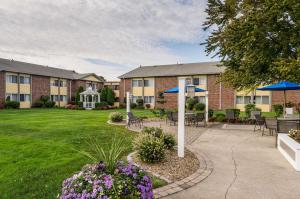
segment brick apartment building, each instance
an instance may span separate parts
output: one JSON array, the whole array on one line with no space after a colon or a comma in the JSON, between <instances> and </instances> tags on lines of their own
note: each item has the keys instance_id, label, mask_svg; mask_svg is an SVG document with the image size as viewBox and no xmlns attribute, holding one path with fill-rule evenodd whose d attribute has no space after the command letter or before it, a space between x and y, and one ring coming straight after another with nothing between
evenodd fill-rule
<instances>
[{"instance_id":1,"label":"brick apartment building","mask_svg":"<svg viewBox=\"0 0 300 199\"><path fill-rule=\"evenodd\" d=\"M8 99L20 102L20 108L30 108L35 101L39 100L42 95L49 96L52 101L56 102L56 106L62 107L66 105L69 101L73 101L79 87L81 86L85 89L91 87L95 90L103 87L105 79L92 73L84 74L79 74L74 71L61 69L45 66L5 59L0 59L0 103L2 103Z\"/></svg>"},{"instance_id":2,"label":"brick apartment building","mask_svg":"<svg viewBox=\"0 0 300 199\"><path fill-rule=\"evenodd\" d=\"M237 108L244 110L244 105L251 103L255 103L257 107L266 112L271 111L272 105L275 104L279 104L283 102L283 92L277 91L273 92L269 91L236 91L231 88L226 87L222 83L217 81L220 75L224 70L224 67L220 67L218 62L201 62L203 63L179 64L169 65L147 66L139 67L119 77L121 79L120 88L120 102L125 102L126 94L127 91L131 92L133 103L139 98L143 98L145 103L149 103L153 107L158 108L162 105L157 102L159 93L171 88L178 86L178 77L185 77L187 82L195 85L209 92L208 98L209 104L209 108L214 109ZM168 109L173 109L177 108L177 94L164 94L166 102L163 106ZM297 104L300 103L300 91L287 91L287 100ZM195 97L200 102L205 102L205 92L195 93Z\"/></svg>"}]
</instances>

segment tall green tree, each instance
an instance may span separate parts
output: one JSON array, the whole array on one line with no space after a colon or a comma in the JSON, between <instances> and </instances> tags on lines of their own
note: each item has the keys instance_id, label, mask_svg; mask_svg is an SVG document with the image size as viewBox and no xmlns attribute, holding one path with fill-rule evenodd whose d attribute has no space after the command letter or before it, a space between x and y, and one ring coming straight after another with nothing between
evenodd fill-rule
<instances>
[{"instance_id":1,"label":"tall green tree","mask_svg":"<svg viewBox=\"0 0 300 199\"><path fill-rule=\"evenodd\" d=\"M115 95L114 91L110 88L108 88L107 93L107 102L109 105L113 105L115 101Z\"/></svg>"},{"instance_id":2,"label":"tall green tree","mask_svg":"<svg viewBox=\"0 0 300 199\"><path fill-rule=\"evenodd\" d=\"M101 89L100 98L101 101L103 102L107 102L107 96L108 88L107 87L103 87L105 88Z\"/></svg>"},{"instance_id":3,"label":"tall green tree","mask_svg":"<svg viewBox=\"0 0 300 199\"><path fill-rule=\"evenodd\" d=\"M206 12L208 15L206 22L204 23L205 29L211 33L206 42L206 52L210 55L221 57L221 64L225 67L225 71L220 80L232 87L239 90L253 88L262 84L269 84L281 80L295 81L299 83L300 71L300 0L208 0L208 5Z\"/></svg>"}]
</instances>

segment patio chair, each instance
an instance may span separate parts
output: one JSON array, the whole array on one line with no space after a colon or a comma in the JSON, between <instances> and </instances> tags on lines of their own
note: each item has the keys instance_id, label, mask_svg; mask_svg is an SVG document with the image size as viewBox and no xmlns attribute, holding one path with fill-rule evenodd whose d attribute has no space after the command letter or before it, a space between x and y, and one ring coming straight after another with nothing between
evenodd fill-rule
<instances>
[{"instance_id":1,"label":"patio chair","mask_svg":"<svg viewBox=\"0 0 300 199\"><path fill-rule=\"evenodd\" d=\"M170 124L172 121L172 112L167 112L166 123L167 125L169 121Z\"/></svg>"},{"instance_id":2,"label":"patio chair","mask_svg":"<svg viewBox=\"0 0 300 199\"><path fill-rule=\"evenodd\" d=\"M190 125L194 124L195 116L196 115L191 112L188 113L190 114L186 114L185 117L185 121L186 125Z\"/></svg>"},{"instance_id":3,"label":"patio chair","mask_svg":"<svg viewBox=\"0 0 300 199\"><path fill-rule=\"evenodd\" d=\"M270 130L269 131L269 135L274 135L274 131L276 134L277 130L277 119L275 118L268 118L266 119L265 120L265 125L266 129ZM264 134L265 133L262 133L262 137Z\"/></svg>"},{"instance_id":4,"label":"patio chair","mask_svg":"<svg viewBox=\"0 0 300 199\"><path fill-rule=\"evenodd\" d=\"M171 121L175 126L178 121L178 113L176 112L172 112L172 121Z\"/></svg>"},{"instance_id":5,"label":"patio chair","mask_svg":"<svg viewBox=\"0 0 300 199\"><path fill-rule=\"evenodd\" d=\"M249 121L248 119L248 123L253 124L255 124L255 119L256 121L255 115L260 115L261 117L261 111L251 111Z\"/></svg>"},{"instance_id":6,"label":"patio chair","mask_svg":"<svg viewBox=\"0 0 300 199\"><path fill-rule=\"evenodd\" d=\"M226 112L226 119L228 123L233 122L237 121L236 120L236 118L234 112L234 111L231 110L231 111Z\"/></svg>"},{"instance_id":7,"label":"patio chair","mask_svg":"<svg viewBox=\"0 0 300 199\"><path fill-rule=\"evenodd\" d=\"M265 124L265 118L260 115L255 115L255 120L254 133L257 129L258 126L260 131L262 130L262 134L264 134Z\"/></svg>"},{"instance_id":8,"label":"patio chair","mask_svg":"<svg viewBox=\"0 0 300 199\"><path fill-rule=\"evenodd\" d=\"M203 113L197 113L194 118L194 123L196 126L197 128L199 126L199 122L204 122L204 126L206 126L205 118L205 114Z\"/></svg>"},{"instance_id":9,"label":"patio chair","mask_svg":"<svg viewBox=\"0 0 300 199\"><path fill-rule=\"evenodd\" d=\"M134 115L132 112L129 112L127 113L128 117L128 126L130 127L132 124L139 125L140 129L141 128L143 120L141 120L143 119L135 116Z\"/></svg>"}]
</instances>

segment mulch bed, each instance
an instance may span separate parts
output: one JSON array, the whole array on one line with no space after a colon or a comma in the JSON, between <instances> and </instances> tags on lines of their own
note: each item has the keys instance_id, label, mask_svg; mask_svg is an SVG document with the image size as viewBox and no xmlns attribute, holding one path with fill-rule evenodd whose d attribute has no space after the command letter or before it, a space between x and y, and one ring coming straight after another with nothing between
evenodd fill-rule
<instances>
[{"instance_id":1,"label":"mulch bed","mask_svg":"<svg viewBox=\"0 0 300 199\"><path fill-rule=\"evenodd\" d=\"M138 159L137 154L134 155L134 162L141 166L144 170L153 172L167 178L169 180L173 182L176 181L183 179L191 175L195 172L196 172L200 165L199 161L195 155L191 152L189 150L185 149L185 157L183 158L179 158L177 154L177 150L166 150L165 158L162 162L153 164L145 163Z\"/></svg>"}]
</instances>

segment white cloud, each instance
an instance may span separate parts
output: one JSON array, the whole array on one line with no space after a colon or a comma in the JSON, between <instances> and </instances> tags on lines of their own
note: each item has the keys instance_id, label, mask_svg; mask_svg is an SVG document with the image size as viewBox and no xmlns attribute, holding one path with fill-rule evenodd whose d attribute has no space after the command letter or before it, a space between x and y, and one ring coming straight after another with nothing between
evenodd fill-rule
<instances>
[{"instance_id":1,"label":"white cloud","mask_svg":"<svg viewBox=\"0 0 300 199\"><path fill-rule=\"evenodd\" d=\"M205 17L204 11L206 4L206 0L92 0L53 0L49 1L41 0L0 0L0 56L2 57L76 70L80 72L94 72L109 79L114 79L119 75L139 65L145 65L174 63L178 61L183 62L182 57L173 53L168 47L160 45L161 41L176 42L199 43L201 39L201 25ZM88 59L97 59L125 66L112 67L108 64L96 64L86 61Z\"/></svg>"}]
</instances>

